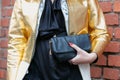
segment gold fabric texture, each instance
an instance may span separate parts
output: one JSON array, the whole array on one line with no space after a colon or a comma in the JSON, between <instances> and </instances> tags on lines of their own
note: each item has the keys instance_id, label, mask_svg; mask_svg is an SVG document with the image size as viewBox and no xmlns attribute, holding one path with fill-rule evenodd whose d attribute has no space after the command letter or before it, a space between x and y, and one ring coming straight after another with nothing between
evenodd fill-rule
<instances>
[{"instance_id":1,"label":"gold fabric texture","mask_svg":"<svg viewBox=\"0 0 120 80\"><path fill-rule=\"evenodd\" d=\"M26 62L29 64L33 55L34 51L34 47L36 39L38 21L38 17L39 5L43 0L42 1L38 0L16 0L11 18L9 32L9 39L8 48L7 67L7 71L8 75L7 80L16 80L17 76L20 75L18 71L21 65L20 65L22 61ZM109 33L108 35L107 27L105 23L105 21L102 10L101 9L98 4L98 0L66 0L68 5L68 35L77 35L87 33L89 32L92 45L91 51L96 53L99 55L102 53L107 43L109 42L110 38ZM25 72L28 70L24 71ZM23 74L25 73L20 73Z\"/></svg>"}]
</instances>

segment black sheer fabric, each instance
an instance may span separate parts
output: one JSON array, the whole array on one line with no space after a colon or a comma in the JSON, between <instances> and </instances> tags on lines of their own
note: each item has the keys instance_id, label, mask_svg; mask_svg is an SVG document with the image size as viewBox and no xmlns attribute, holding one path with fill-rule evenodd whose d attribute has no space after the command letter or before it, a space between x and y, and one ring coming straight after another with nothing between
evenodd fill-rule
<instances>
[{"instance_id":1,"label":"black sheer fabric","mask_svg":"<svg viewBox=\"0 0 120 80\"><path fill-rule=\"evenodd\" d=\"M38 36L37 37L35 49L35 53L33 57L32 61L28 70L28 72L25 76L23 80L82 80L82 78L78 68L78 66L72 65L67 62L61 63L57 62L52 55L49 54L50 49L49 42L50 38L54 36L54 35L59 36L63 36L67 35L66 32L65 26L65 22L64 17L62 13L60 4L60 0L54 0L54 3L51 2L51 0L46 0L44 10L40 21L39 32Z\"/></svg>"},{"instance_id":2,"label":"black sheer fabric","mask_svg":"<svg viewBox=\"0 0 120 80\"><path fill-rule=\"evenodd\" d=\"M62 21L60 20L65 20L62 18L64 18L61 11L59 10L61 10L60 6L61 8L60 4L60 0L55 0L53 4L52 3L50 0L46 0L44 9L41 17L39 31L39 37L45 38L49 38L53 36L54 35L55 35L64 30L66 29L64 29L65 27L65 22L64 24L65 21L60 22ZM62 27L59 27L60 26Z\"/></svg>"}]
</instances>

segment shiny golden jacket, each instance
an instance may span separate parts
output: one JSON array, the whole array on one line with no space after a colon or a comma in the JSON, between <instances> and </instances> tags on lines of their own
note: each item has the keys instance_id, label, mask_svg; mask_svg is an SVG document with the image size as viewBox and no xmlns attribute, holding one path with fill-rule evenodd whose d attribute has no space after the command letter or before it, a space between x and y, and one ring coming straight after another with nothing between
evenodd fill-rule
<instances>
[{"instance_id":1,"label":"shiny golden jacket","mask_svg":"<svg viewBox=\"0 0 120 80\"><path fill-rule=\"evenodd\" d=\"M32 56L33 58L34 52L34 47L36 39L38 32L37 30L39 25L39 21L41 17L42 12L44 7L45 0L16 0L15 3L13 10L13 12L11 18L9 30L9 36L8 34L9 39L8 48L7 67L7 80L22 80L22 79L26 73L31 61ZM98 0L61 0L61 7L65 20L66 28L68 36L69 35L77 35L87 33L89 32L92 45L91 51L96 53L99 55L102 53L106 45L109 41L110 40L109 36L105 22L103 14L98 4Z\"/></svg>"}]
</instances>

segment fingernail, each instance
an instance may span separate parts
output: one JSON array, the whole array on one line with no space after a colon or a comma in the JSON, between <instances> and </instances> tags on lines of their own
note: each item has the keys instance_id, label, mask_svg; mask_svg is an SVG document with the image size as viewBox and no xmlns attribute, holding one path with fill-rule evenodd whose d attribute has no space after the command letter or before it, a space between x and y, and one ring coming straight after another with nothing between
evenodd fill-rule
<instances>
[{"instance_id":1,"label":"fingernail","mask_svg":"<svg viewBox=\"0 0 120 80\"><path fill-rule=\"evenodd\" d=\"M70 42L69 41L69 45L72 46L74 44Z\"/></svg>"}]
</instances>

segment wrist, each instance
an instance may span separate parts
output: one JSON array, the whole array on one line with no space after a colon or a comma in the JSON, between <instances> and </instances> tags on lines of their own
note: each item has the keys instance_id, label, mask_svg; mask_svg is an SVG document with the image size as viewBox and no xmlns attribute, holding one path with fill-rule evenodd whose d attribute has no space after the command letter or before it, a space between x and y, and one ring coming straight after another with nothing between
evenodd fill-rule
<instances>
[{"instance_id":1,"label":"wrist","mask_svg":"<svg viewBox=\"0 0 120 80\"><path fill-rule=\"evenodd\" d=\"M94 63L97 62L98 58L97 54L95 53L90 53L90 63Z\"/></svg>"}]
</instances>

